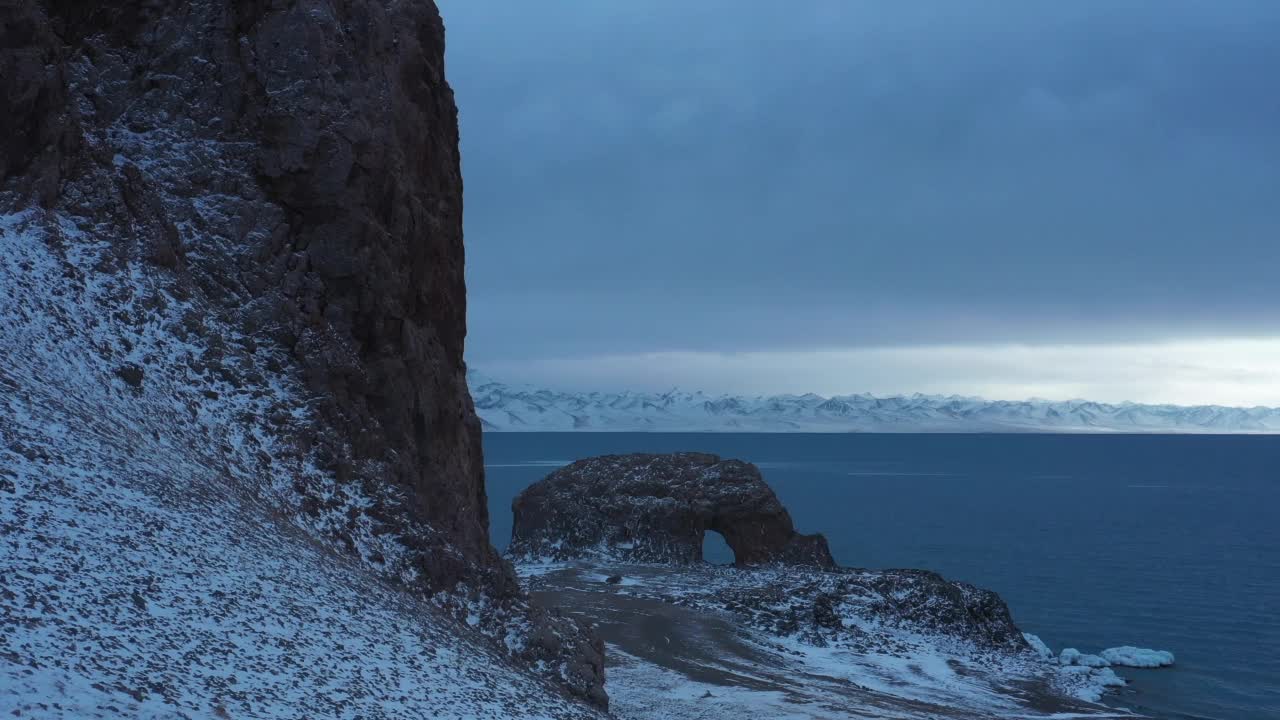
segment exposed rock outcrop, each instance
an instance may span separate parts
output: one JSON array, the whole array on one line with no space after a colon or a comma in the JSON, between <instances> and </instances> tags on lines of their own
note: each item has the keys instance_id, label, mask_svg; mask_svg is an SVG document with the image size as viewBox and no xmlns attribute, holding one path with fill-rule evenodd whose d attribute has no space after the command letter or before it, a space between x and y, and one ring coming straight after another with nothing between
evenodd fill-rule
<instances>
[{"instance_id":1,"label":"exposed rock outcrop","mask_svg":"<svg viewBox=\"0 0 1280 720\"><path fill-rule=\"evenodd\" d=\"M737 583L725 583L702 599L740 614L752 625L782 635L798 634L820 646L829 642L847 643L871 651L891 641L867 630L873 624L956 638L983 647L1003 648L1020 652L1027 648L1024 637L1013 621L1009 609L997 593L922 570L894 570L876 571L842 568L837 571L820 574L792 569L765 574L755 579L737 578Z\"/></svg>"},{"instance_id":2,"label":"exposed rock outcrop","mask_svg":"<svg viewBox=\"0 0 1280 720\"><path fill-rule=\"evenodd\" d=\"M433 2L208 0L117 3L17 0L0 6L0 213L14 213L14 231L47 238L51 255L65 257L64 296L97 291L82 348L124 368L115 375L143 400L171 381L180 422L197 423L238 406L236 443L211 448L234 490L313 530L388 579L448 604L448 595L488 609L480 626L501 640L513 624L527 628L528 643L513 643L576 693L604 704L600 644L571 620L528 608L510 569L489 544L480 432L464 377L465 303L462 198L456 106L444 75L444 26Z\"/></svg>"},{"instance_id":3,"label":"exposed rock outcrop","mask_svg":"<svg viewBox=\"0 0 1280 720\"><path fill-rule=\"evenodd\" d=\"M514 521L512 541L508 552L513 556L561 559L604 556L626 561L684 563L701 563L704 534L709 531L720 533L734 553L739 566L779 563L827 568L835 567L824 536L798 534L789 514L753 464L700 453L677 453L664 455L644 454L603 456L578 461L556 471L523 491L513 502Z\"/></svg>"}]
</instances>

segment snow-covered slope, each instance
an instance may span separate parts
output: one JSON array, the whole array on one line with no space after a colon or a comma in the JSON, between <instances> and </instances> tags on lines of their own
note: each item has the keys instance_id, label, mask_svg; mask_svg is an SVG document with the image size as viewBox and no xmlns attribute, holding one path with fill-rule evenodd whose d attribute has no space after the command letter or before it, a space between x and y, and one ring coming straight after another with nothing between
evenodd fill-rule
<instances>
[{"instance_id":1,"label":"snow-covered slope","mask_svg":"<svg viewBox=\"0 0 1280 720\"><path fill-rule=\"evenodd\" d=\"M51 213L32 210L0 218L0 494L0 716L33 718L596 717L515 659L524 640L516 628L496 644L474 626L493 626L490 607L455 596L427 597L412 587L413 567L399 563L405 551L394 539L371 533L359 510L371 503L356 487L339 485L272 427L306 418L306 397L286 374L273 375L251 384L231 381L258 371L262 353L241 351L247 339L203 313L199 301L175 297L161 275L136 264L119 273L93 272L111 257L112 246ZM221 373L210 369L212 336L226 344ZM185 320L192 331L184 341L172 328Z\"/></svg>"},{"instance_id":2,"label":"snow-covered slope","mask_svg":"<svg viewBox=\"0 0 1280 720\"><path fill-rule=\"evenodd\" d=\"M1280 408L1114 404L1077 400L990 401L972 397L925 395L877 397L867 394L826 397L818 395L729 396L673 390L665 393L615 392L577 393L508 385L474 372L468 374L477 411L487 431L583 431L760 432L1131 432L1224 433L1280 433Z\"/></svg>"}]
</instances>

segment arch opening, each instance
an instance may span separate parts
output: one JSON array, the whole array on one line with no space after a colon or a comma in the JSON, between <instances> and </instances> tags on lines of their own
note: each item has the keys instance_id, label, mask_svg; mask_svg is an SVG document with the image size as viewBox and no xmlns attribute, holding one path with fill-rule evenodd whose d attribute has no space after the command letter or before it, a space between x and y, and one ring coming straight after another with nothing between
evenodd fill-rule
<instances>
[{"instance_id":1,"label":"arch opening","mask_svg":"<svg viewBox=\"0 0 1280 720\"><path fill-rule=\"evenodd\" d=\"M721 533L712 529L708 529L703 532L702 545L702 558L704 562L716 565L732 565L736 563L736 554Z\"/></svg>"}]
</instances>

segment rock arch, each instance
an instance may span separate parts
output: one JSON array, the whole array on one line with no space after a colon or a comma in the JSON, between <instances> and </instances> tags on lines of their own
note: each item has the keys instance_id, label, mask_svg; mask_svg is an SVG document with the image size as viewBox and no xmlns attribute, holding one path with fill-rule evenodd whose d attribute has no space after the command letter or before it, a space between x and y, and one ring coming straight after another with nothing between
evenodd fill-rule
<instances>
[{"instance_id":1,"label":"rock arch","mask_svg":"<svg viewBox=\"0 0 1280 720\"><path fill-rule=\"evenodd\" d=\"M735 555L735 565L744 566L774 563L835 567L825 539L821 534L805 535L796 532L791 517L753 464L702 453L606 455L578 461L558 470L526 489L513 501L514 525L509 553L515 557L565 560L598 556L627 561L688 564L702 562L702 538L708 530L720 533Z\"/></svg>"}]
</instances>

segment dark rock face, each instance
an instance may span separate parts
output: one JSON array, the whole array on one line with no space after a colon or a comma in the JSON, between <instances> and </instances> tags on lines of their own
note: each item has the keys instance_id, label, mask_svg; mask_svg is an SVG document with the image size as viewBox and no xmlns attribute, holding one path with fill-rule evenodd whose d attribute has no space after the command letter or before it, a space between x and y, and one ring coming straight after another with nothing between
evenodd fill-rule
<instances>
[{"instance_id":1,"label":"dark rock face","mask_svg":"<svg viewBox=\"0 0 1280 720\"><path fill-rule=\"evenodd\" d=\"M588 458L559 469L521 493L513 503L514 523L510 554L516 557L547 557L559 560L604 555L623 560L643 562L701 563L704 532L719 532L734 552L737 565L744 566L774 563L835 567L823 536L798 534L789 515L753 464L700 453L678 453L666 455L639 454Z\"/></svg>"},{"instance_id":2,"label":"dark rock face","mask_svg":"<svg viewBox=\"0 0 1280 720\"><path fill-rule=\"evenodd\" d=\"M457 110L444 74L444 26L434 3L372 0L154 0L126 3L16 0L0 7L0 212L37 208L61 219L50 227L69 242L84 237L112 245L99 272L154 275L158 295L190 300L201 308L173 332L185 338L205 333L201 313L237 330L232 337L198 337L206 352L192 367L267 394L272 374L299 379L311 395L305 422L282 410L271 418L298 455L371 500L362 511L378 535L398 538L409 561L395 572L430 593L464 588L523 603L514 575L489 543L480 430L465 381L463 354L466 304ZM594 640L569 620L536 613L528 621L558 637L555 650L576 668L571 690L603 703L603 668ZM332 493L296 480L304 510L320 514L337 506ZM355 551L346 528L330 523L326 529ZM132 385L144 380L140 369L120 376Z\"/></svg>"}]
</instances>

